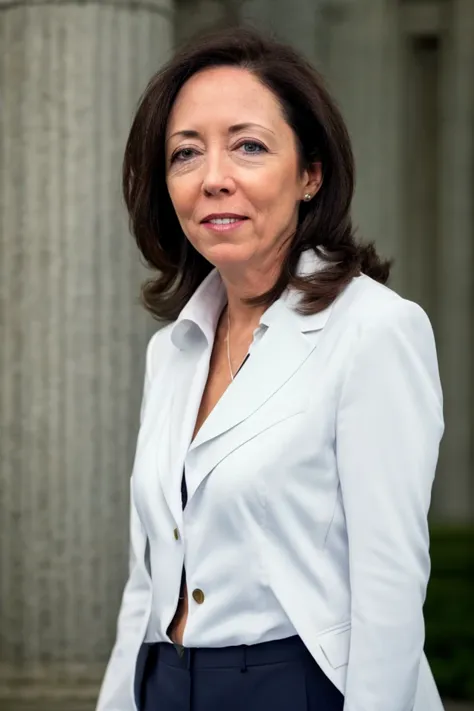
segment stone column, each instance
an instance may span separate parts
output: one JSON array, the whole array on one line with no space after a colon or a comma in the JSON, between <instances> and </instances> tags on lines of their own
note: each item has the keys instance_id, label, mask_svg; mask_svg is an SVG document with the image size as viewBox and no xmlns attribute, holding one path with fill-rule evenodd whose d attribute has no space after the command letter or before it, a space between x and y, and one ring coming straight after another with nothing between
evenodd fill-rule
<instances>
[{"instance_id":1,"label":"stone column","mask_svg":"<svg viewBox=\"0 0 474 711\"><path fill-rule=\"evenodd\" d=\"M124 144L136 101L151 75L169 54L172 42L172 0L103 0L87 1L0 0L0 379L0 708L19 710L22 698L36 701L41 709L52 709L53 697L58 699L59 708L73 710L75 694L90 704L113 639L118 603L126 574L128 482L136 435L145 346L152 324L138 306L139 283L144 274L128 231L120 196L120 170Z\"/></svg>"},{"instance_id":2,"label":"stone column","mask_svg":"<svg viewBox=\"0 0 474 711\"><path fill-rule=\"evenodd\" d=\"M400 206L401 122L399 6L398 0L326 0L324 7L329 45L326 68L330 86L340 104L353 140L357 170L357 182L354 206L354 219L362 238L375 240L383 256L398 258L401 244ZM396 265L392 282L395 287L400 283L400 265Z\"/></svg>"},{"instance_id":3,"label":"stone column","mask_svg":"<svg viewBox=\"0 0 474 711\"><path fill-rule=\"evenodd\" d=\"M471 0L452 0L446 17L448 30L442 40L442 74L439 111L441 134L439 169L440 225L437 336L445 398L446 431L442 447L435 502L438 514L449 520L474 520L474 472L473 447L474 419L473 415L474 385L473 349L474 345L474 173L474 8Z\"/></svg>"}]
</instances>

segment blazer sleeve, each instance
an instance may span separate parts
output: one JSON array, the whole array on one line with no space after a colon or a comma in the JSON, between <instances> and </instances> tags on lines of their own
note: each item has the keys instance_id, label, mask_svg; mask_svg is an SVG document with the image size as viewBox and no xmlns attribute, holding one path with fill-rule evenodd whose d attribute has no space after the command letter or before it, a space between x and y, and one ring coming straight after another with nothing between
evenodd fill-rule
<instances>
[{"instance_id":1,"label":"blazer sleeve","mask_svg":"<svg viewBox=\"0 0 474 711\"><path fill-rule=\"evenodd\" d=\"M353 357L342 386L337 419L336 454L348 536L351 595L351 640L346 685L344 711L413 711L424 640L423 607L430 570L428 516L432 487L443 428L442 397L434 339L430 323L424 311L414 303L396 298L368 325L360 326Z\"/></svg>"},{"instance_id":2,"label":"blazer sleeve","mask_svg":"<svg viewBox=\"0 0 474 711\"><path fill-rule=\"evenodd\" d=\"M132 692L137 650L136 640L146 615L150 597L150 581L144 562L147 537L139 517L134 500L132 475L130 483L129 560L129 574L124 590L118 618L116 640L105 673L95 711L135 711ZM142 421L151 380L151 353L154 336L149 343L147 351L145 378L140 415L140 423Z\"/></svg>"}]
</instances>

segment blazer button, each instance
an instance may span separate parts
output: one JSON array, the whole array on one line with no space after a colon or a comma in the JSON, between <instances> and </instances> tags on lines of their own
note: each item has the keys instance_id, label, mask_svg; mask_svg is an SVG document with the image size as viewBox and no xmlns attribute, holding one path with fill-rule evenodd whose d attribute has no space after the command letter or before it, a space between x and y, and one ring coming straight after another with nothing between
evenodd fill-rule
<instances>
[{"instance_id":1,"label":"blazer button","mask_svg":"<svg viewBox=\"0 0 474 711\"><path fill-rule=\"evenodd\" d=\"M203 591L199 589L195 589L192 594L193 598L197 604L201 604L204 602L205 598Z\"/></svg>"},{"instance_id":2,"label":"blazer button","mask_svg":"<svg viewBox=\"0 0 474 711\"><path fill-rule=\"evenodd\" d=\"M177 542L179 539L179 532L177 528L175 528L173 532L174 538Z\"/></svg>"}]
</instances>

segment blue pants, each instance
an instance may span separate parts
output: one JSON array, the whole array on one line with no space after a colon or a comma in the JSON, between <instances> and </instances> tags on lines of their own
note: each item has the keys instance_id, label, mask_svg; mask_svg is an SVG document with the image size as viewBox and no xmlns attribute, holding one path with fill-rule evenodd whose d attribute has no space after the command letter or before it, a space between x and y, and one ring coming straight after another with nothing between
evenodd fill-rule
<instances>
[{"instance_id":1,"label":"blue pants","mask_svg":"<svg viewBox=\"0 0 474 711\"><path fill-rule=\"evenodd\" d=\"M324 674L309 653L298 636L287 639L255 645L212 649L185 649L181 656L173 644L161 643L142 646L135 681L136 702L139 711L342 711L344 702L343 696Z\"/></svg>"}]
</instances>

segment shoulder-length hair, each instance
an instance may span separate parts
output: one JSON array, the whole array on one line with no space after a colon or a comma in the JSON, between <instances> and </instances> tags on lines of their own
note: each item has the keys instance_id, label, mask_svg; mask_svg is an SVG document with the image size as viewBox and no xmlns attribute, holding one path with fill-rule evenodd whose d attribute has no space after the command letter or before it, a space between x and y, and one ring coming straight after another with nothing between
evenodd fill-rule
<instances>
[{"instance_id":1,"label":"shoulder-length hair","mask_svg":"<svg viewBox=\"0 0 474 711\"><path fill-rule=\"evenodd\" d=\"M328 306L353 277L362 272L385 284L389 276L390 262L381 260L372 244L361 244L355 239L350 212L354 186L354 160L347 128L319 73L293 49L250 29L233 28L196 39L174 56L150 81L139 103L126 146L123 167L123 192L130 219L130 229L147 264L159 273L142 286L142 303L157 319L174 320L201 282L213 267L191 244L183 233L171 202L166 183L165 135L172 106L181 88L191 76L208 68L220 66L240 67L253 73L279 100L286 120L296 135L301 169L318 161L322 162L323 183L315 197L309 203L301 202L297 228L286 251L279 278L269 290L248 300L253 305L271 305L289 285L302 293L299 309L301 313L315 313ZM324 260L325 266L308 275L298 276L297 265L301 252L311 249Z\"/></svg>"}]
</instances>

